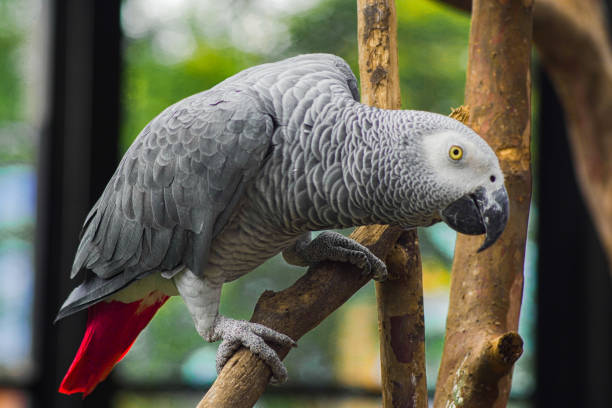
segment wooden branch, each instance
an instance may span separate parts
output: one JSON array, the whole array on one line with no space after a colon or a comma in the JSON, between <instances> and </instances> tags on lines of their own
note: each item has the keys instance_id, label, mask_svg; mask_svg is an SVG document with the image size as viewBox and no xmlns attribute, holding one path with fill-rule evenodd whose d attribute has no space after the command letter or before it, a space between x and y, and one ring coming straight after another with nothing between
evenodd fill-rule
<instances>
[{"instance_id":1,"label":"wooden branch","mask_svg":"<svg viewBox=\"0 0 612 408\"><path fill-rule=\"evenodd\" d=\"M392 250L386 261L389 273L389 279L382 283L376 282L377 303L379 322L380 350L382 382L383 407L428 407L425 359L425 336L422 273L421 260L416 231L408 231L403 233L398 242Z\"/></svg>"},{"instance_id":2,"label":"wooden branch","mask_svg":"<svg viewBox=\"0 0 612 408\"><path fill-rule=\"evenodd\" d=\"M456 407L491 407L495 406L506 407L507 395L501 396L498 388L500 379L506 376L522 353L523 342L520 336L515 332L508 333L496 336L485 336L475 338L456 368L452 375L453 383L452 397L444 401L444 406L437 402L433 406Z\"/></svg>"},{"instance_id":3,"label":"wooden branch","mask_svg":"<svg viewBox=\"0 0 612 408\"><path fill-rule=\"evenodd\" d=\"M386 282L376 283L377 304L379 328L383 407L411 406L417 408L426 408L428 401L425 369L425 345L422 276L422 269L417 235L416 231L404 233L387 260L389 278ZM394 0L357 0L358 18L358 45L362 103L385 109L401 109L397 44L397 24L395 4Z\"/></svg>"},{"instance_id":4,"label":"wooden branch","mask_svg":"<svg viewBox=\"0 0 612 408\"><path fill-rule=\"evenodd\" d=\"M309 269L305 275L288 288L280 292L265 291L257 302L251 321L259 323L288 335L296 340L315 327L327 316L345 302L359 289L369 281L369 277L363 276L361 270L348 264L328 262ZM252 407L264 391L269 381L271 373L267 365L246 349L242 348L229 360L217 379L199 404L198 408L210 407L219 408L241 408ZM378 258L385 259L402 233L401 229L385 226L375 225L356 229L350 237L367 246ZM275 348L282 359L290 352L286 348Z\"/></svg>"},{"instance_id":5,"label":"wooden branch","mask_svg":"<svg viewBox=\"0 0 612 408\"><path fill-rule=\"evenodd\" d=\"M476 0L473 5L466 90L466 104L470 106L470 125L489 142L499 157L510 199L510 218L505 231L496 244L482 253L476 252L483 238L458 235L452 272L450 301L445 344L434 403L434 407L505 407L509 395L512 366L522 352L522 342L516 333L522 296L524 253L531 192L530 157L530 79L529 75L532 27L532 2L525 0L492 1Z\"/></svg>"},{"instance_id":6,"label":"wooden branch","mask_svg":"<svg viewBox=\"0 0 612 408\"><path fill-rule=\"evenodd\" d=\"M358 45L361 86L361 102L367 105L374 106L385 109L401 109L401 98L399 82L399 72L397 46L397 27L395 5L394 0L357 0L358 18Z\"/></svg>"}]
</instances>

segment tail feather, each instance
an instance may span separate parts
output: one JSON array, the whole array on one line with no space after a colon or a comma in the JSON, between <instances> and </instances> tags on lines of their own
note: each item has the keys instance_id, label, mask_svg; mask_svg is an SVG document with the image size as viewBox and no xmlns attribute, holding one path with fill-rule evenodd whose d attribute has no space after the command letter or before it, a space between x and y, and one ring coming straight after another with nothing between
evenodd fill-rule
<instances>
[{"instance_id":1,"label":"tail feather","mask_svg":"<svg viewBox=\"0 0 612 408\"><path fill-rule=\"evenodd\" d=\"M60 393L69 394L82 392L84 397L91 393L96 386L107 377L112 369L128 352L138 335L150 321L158 309L167 301L168 297L160 292L154 291L142 300L130 303L115 301L97 303L89 308L87 325L85 334L75 358L70 367L59 388Z\"/></svg>"}]
</instances>

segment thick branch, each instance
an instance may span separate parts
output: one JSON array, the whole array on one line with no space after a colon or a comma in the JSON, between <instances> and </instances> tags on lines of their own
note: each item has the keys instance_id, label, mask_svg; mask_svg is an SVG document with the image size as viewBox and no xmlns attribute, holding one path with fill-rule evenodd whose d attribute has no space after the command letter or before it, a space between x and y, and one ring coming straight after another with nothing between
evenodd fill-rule
<instances>
[{"instance_id":1,"label":"thick branch","mask_svg":"<svg viewBox=\"0 0 612 408\"><path fill-rule=\"evenodd\" d=\"M404 233L387 260L389 278L386 282L376 283L377 304L379 327L383 407L411 406L417 408L426 408L428 402L425 369L425 359L422 270L416 231ZM363 102L384 109L401 109L397 41L397 24L394 0L357 0L359 62Z\"/></svg>"},{"instance_id":2,"label":"thick branch","mask_svg":"<svg viewBox=\"0 0 612 408\"><path fill-rule=\"evenodd\" d=\"M510 389L511 369L522 350L522 342L516 333L522 295L524 253L531 192L530 157L530 81L529 74L532 25L532 6L530 1L522 0L495 1L475 0L473 6L466 91L466 103L470 108L470 125L489 142L499 157L510 199L510 218L505 231L497 243L482 253L476 253L483 237L458 236L452 273L450 301L445 344L438 380L434 406L501 407L506 405Z\"/></svg>"},{"instance_id":3,"label":"thick branch","mask_svg":"<svg viewBox=\"0 0 612 408\"><path fill-rule=\"evenodd\" d=\"M259 323L286 334L296 340L315 327L369 281L368 277L363 276L361 270L348 264L334 263L325 263L317 267L309 268L308 272L290 287L280 292L265 291L257 302L251 321ZM252 407L264 391L269 381L271 375L269 367L247 349L242 348L230 359L211 388L197 407L232 408ZM381 259L385 259L390 249L394 247L401 233L401 229L376 225L357 228L350 236L366 246ZM286 348L277 348L280 357L284 358L290 350Z\"/></svg>"}]
</instances>

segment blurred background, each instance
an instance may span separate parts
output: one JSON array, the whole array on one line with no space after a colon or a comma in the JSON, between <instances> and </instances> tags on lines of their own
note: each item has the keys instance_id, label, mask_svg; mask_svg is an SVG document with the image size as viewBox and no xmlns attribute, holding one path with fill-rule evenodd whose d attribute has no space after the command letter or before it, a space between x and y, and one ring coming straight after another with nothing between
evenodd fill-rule
<instances>
[{"instance_id":1,"label":"blurred background","mask_svg":"<svg viewBox=\"0 0 612 408\"><path fill-rule=\"evenodd\" d=\"M222 2L211 0L0 0L0 408L43 407L194 407L215 377L214 358L218 344L207 344L197 334L182 300L173 298L160 311L110 377L85 400L57 394L57 388L74 355L84 330L85 312L52 325L55 314L74 284L67 279L82 221L110 177L120 157L147 122L173 102L210 87L246 67L302 53L329 52L345 57L357 74L356 7L355 0L237 0ZM525 341L525 352L515 367L510 407L554 406L545 403L562 388L567 406L609 406L612 381L612 290L603 255L575 185L559 103L535 56L533 100L534 192L525 265L524 299L519 332ZM269 387L257 407L379 407L380 376L374 287L370 283L316 329L306 335L286 359L291 381L284 387ZM463 102L470 16L430 0L397 1L401 89L403 107L446 113ZM428 388L433 396L443 342L455 233L442 224L419 232L423 257ZM224 286L220 313L236 318L248 319L260 294L266 289L281 290L305 273L277 257L243 278ZM541 134L558 134L556 146L540 147ZM587 394L596 405L575 405L571 401L583 401ZM555 194L555 186L562 186L563 200Z\"/></svg>"}]
</instances>

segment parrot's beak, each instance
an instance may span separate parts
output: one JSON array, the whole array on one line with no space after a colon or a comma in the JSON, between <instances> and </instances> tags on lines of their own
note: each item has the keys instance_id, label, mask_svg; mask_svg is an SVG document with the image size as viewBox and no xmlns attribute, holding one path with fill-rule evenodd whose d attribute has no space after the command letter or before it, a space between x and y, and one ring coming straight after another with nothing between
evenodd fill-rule
<instances>
[{"instance_id":1,"label":"parrot's beak","mask_svg":"<svg viewBox=\"0 0 612 408\"><path fill-rule=\"evenodd\" d=\"M478 250L480 252L486 249L496 242L506 226L509 214L509 201L507 192L504 186L500 188L493 191L488 191L484 188L480 187L474 193L466 195L452 203L441 212L442 220L452 228L460 233L472 235L487 234L484 242Z\"/></svg>"}]
</instances>

